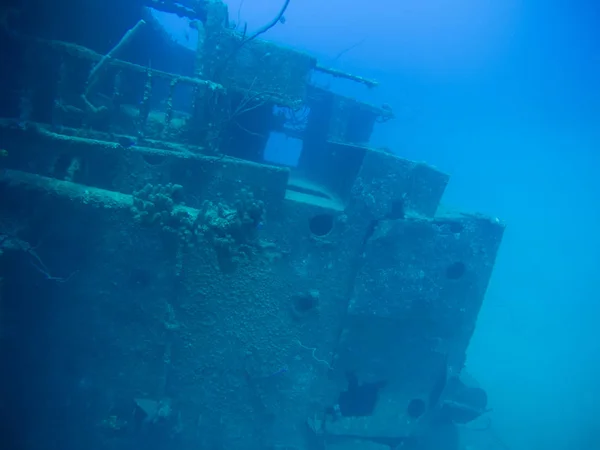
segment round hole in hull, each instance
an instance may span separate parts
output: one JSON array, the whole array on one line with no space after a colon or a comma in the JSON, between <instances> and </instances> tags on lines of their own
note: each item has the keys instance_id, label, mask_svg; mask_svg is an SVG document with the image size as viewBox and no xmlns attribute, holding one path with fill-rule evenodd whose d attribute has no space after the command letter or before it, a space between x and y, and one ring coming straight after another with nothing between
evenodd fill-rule
<instances>
[{"instance_id":1,"label":"round hole in hull","mask_svg":"<svg viewBox=\"0 0 600 450\"><path fill-rule=\"evenodd\" d=\"M462 262L458 261L451 264L447 267L446 272L446 277L451 280L457 280L463 277L466 271L466 265Z\"/></svg>"},{"instance_id":2,"label":"round hole in hull","mask_svg":"<svg viewBox=\"0 0 600 450\"><path fill-rule=\"evenodd\" d=\"M331 214L324 213L322 214L318 214L312 217L309 222L309 228L312 234L320 237L325 236L330 233L333 227L334 221L334 216Z\"/></svg>"},{"instance_id":3,"label":"round hole in hull","mask_svg":"<svg viewBox=\"0 0 600 450\"><path fill-rule=\"evenodd\" d=\"M413 398L409 403L407 409L407 413L410 418L415 419L419 418L425 413L426 409L426 405L425 401L419 398Z\"/></svg>"}]
</instances>

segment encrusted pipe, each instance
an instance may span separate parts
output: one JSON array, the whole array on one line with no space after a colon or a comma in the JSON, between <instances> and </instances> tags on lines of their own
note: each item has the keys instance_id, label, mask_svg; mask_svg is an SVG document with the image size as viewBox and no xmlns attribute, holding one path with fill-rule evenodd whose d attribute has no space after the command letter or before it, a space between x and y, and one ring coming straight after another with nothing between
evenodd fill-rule
<instances>
[{"instance_id":1,"label":"encrusted pipe","mask_svg":"<svg viewBox=\"0 0 600 450\"><path fill-rule=\"evenodd\" d=\"M376 81L359 76L344 72L336 69L325 67L320 65L316 65L313 69L316 71L324 73L332 76L335 78L341 78L357 82L365 85L370 88L376 87L380 84Z\"/></svg>"},{"instance_id":2,"label":"encrusted pipe","mask_svg":"<svg viewBox=\"0 0 600 450\"><path fill-rule=\"evenodd\" d=\"M117 44L105 55L99 61L91 70L87 80L86 95L92 88L96 80L96 76L101 69L125 46L146 23L142 18L141 20L137 22L135 26L128 30Z\"/></svg>"},{"instance_id":3,"label":"encrusted pipe","mask_svg":"<svg viewBox=\"0 0 600 450\"><path fill-rule=\"evenodd\" d=\"M198 32L196 54L195 52L194 71L194 78L202 78L204 70L204 44L206 31L203 23L196 21L191 24ZM194 86L192 98L192 106L191 104L192 116L194 119L198 117L199 112L198 110L202 91L199 86Z\"/></svg>"},{"instance_id":4,"label":"encrusted pipe","mask_svg":"<svg viewBox=\"0 0 600 450\"><path fill-rule=\"evenodd\" d=\"M150 110L150 104L152 93L152 71L148 69L145 84L143 98L140 105L139 112L138 121L139 133L143 135L143 130L145 127L146 123Z\"/></svg>"},{"instance_id":5,"label":"encrusted pipe","mask_svg":"<svg viewBox=\"0 0 600 450\"><path fill-rule=\"evenodd\" d=\"M177 79L173 79L170 84L169 88L168 97L166 104L165 119L165 131L169 128L171 123L173 112L173 99L178 80Z\"/></svg>"},{"instance_id":6,"label":"encrusted pipe","mask_svg":"<svg viewBox=\"0 0 600 450\"><path fill-rule=\"evenodd\" d=\"M143 3L149 7L157 10L173 14L182 17L186 17L190 19L203 21L206 20L206 11L205 2L198 1L188 2L179 2L168 0L143 0ZM192 5L187 5L184 3L192 3Z\"/></svg>"}]
</instances>

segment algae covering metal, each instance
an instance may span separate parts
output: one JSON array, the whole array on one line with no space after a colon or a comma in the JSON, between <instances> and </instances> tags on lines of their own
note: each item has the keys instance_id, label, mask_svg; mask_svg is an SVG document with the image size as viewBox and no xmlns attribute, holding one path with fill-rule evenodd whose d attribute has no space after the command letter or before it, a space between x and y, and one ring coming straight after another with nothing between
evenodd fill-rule
<instances>
[{"instance_id":1,"label":"algae covering metal","mask_svg":"<svg viewBox=\"0 0 600 450\"><path fill-rule=\"evenodd\" d=\"M3 361L2 412L10 411L16 440L22 432L31 450L59 446L63 449L197 448L249 449L456 448L457 424L474 421L488 409L485 391L463 377L465 357L505 227L496 219L463 213L439 214L437 209L450 177L436 169L368 146L373 126L394 116L388 107L377 108L310 86L307 75L318 67L312 57L256 39L239 46L244 37L227 26L227 10L221 2L151 2L154 6L196 19L204 33L193 74L181 74L138 65L120 48L108 58L79 44L15 33L10 36L34 54L50 49L64 58L30 58L18 68L35 80L52 69L55 76L17 92L17 109L0 121L0 280L0 335ZM280 131L304 142L297 168L270 164L264 158L265 136ZM303 121L287 113L307 107Z\"/></svg>"}]
</instances>

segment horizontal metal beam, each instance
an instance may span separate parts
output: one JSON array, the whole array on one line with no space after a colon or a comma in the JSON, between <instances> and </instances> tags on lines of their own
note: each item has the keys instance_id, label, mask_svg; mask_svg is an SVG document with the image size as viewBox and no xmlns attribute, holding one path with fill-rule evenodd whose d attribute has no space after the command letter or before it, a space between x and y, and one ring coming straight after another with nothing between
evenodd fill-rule
<instances>
[{"instance_id":1,"label":"horizontal metal beam","mask_svg":"<svg viewBox=\"0 0 600 450\"><path fill-rule=\"evenodd\" d=\"M203 22L207 19L207 9L204 1L199 1L183 0L179 1L165 0L144 0L144 4L149 7L164 12L171 13L194 20L199 20Z\"/></svg>"}]
</instances>

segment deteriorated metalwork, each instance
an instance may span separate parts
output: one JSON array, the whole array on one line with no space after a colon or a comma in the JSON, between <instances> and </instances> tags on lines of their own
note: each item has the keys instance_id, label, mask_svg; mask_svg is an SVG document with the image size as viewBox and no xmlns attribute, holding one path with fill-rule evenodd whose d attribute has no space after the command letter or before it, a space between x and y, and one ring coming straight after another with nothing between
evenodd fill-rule
<instances>
[{"instance_id":1,"label":"deteriorated metalwork","mask_svg":"<svg viewBox=\"0 0 600 450\"><path fill-rule=\"evenodd\" d=\"M65 15L60 29L33 22L13 22L0 45L23 49L4 81L8 87L0 122L0 276L2 284L0 319L4 381L1 395L16 421L20 411L28 411L27 448L41 450L59 441L62 449L95 449L140 447L251 449L457 448L458 424L474 421L488 409L485 391L463 377L465 357L505 227L496 219L462 213L441 214L437 211L449 177L435 168L368 146L375 124L394 118L390 108L368 105L310 85L310 74L316 70L374 87L377 82L319 66L313 57L231 29L226 6L219 1L184 1L150 0L142 3L192 19L199 36L196 53L172 45L156 30L149 17L123 3L118 32L104 25L101 43L80 36ZM271 138L279 133L302 142L298 165L271 164L264 155ZM160 58L169 44L169 59Z\"/></svg>"}]
</instances>

